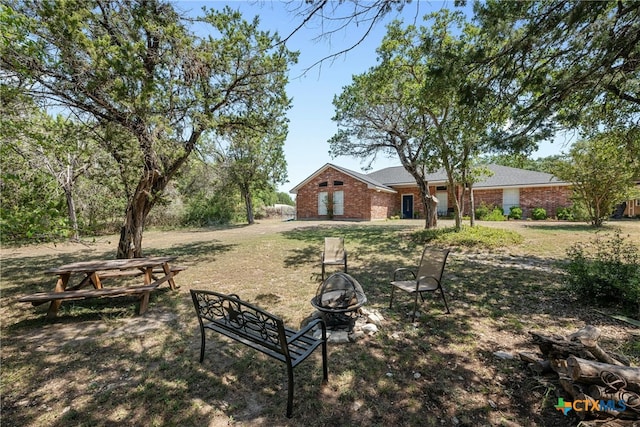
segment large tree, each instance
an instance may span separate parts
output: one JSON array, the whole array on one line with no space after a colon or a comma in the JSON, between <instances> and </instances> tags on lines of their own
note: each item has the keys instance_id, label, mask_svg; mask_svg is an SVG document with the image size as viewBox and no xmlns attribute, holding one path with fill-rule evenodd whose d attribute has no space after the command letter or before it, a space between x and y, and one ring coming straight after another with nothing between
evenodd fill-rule
<instances>
[{"instance_id":1,"label":"large tree","mask_svg":"<svg viewBox=\"0 0 640 427\"><path fill-rule=\"evenodd\" d=\"M639 83L640 55L640 2L632 0L608 1L576 1L572 0L534 1L519 1L489 0L475 4L476 15L486 37L500 48L496 52L486 55L485 60L496 65L496 83L503 97L513 103L513 127L502 136L517 137L528 134L547 136L558 126L580 128L586 132L600 132L600 126L629 128L638 126L640 107L640 87Z\"/></svg>"},{"instance_id":2,"label":"large tree","mask_svg":"<svg viewBox=\"0 0 640 427\"><path fill-rule=\"evenodd\" d=\"M279 42L278 35L260 31L257 18L247 23L238 13L226 8L222 11L207 11L199 20L200 31L208 31L208 36L199 36L190 30L186 22L168 2L154 0L129 2L95 0L90 2L16 2L9 6L0 6L0 23L3 27L0 49L0 66L10 81L31 81L29 94L37 99L50 101L58 108L73 110L83 120L114 128L123 135L109 151L121 155L135 150L139 159L137 183L129 198L117 252L119 258L142 256L142 237L145 219L169 182L195 149L204 133L229 125L228 117L235 117L255 104L254 99L269 99L275 103L289 103L284 92L287 67L296 57Z\"/></svg>"},{"instance_id":3,"label":"large tree","mask_svg":"<svg viewBox=\"0 0 640 427\"><path fill-rule=\"evenodd\" d=\"M599 228L612 213L616 205L638 195L632 195L635 188L634 180L640 168L640 159L632 155L626 148L631 140L637 140L640 136L637 131L623 132L616 131L598 135L592 138L579 141L574 144L567 156L556 163L554 173L558 178L572 183L575 199L582 205L586 207L590 224Z\"/></svg>"},{"instance_id":4,"label":"large tree","mask_svg":"<svg viewBox=\"0 0 640 427\"><path fill-rule=\"evenodd\" d=\"M462 15L444 10L426 17L433 24L428 27L404 26L398 20L388 26L387 33L378 51L381 63L365 74L354 77L354 83L334 100L339 131L330 141L332 154L369 158L381 154L397 155L404 167L416 180L427 215L426 227L433 224L429 217L436 213L428 201L433 200L424 177L441 166L446 170L450 190L455 199L456 227L461 228L461 214L465 191L473 183L473 160L489 144L488 133L502 125L504 118L498 103L494 102L484 75L470 63L478 47L474 44L477 34L476 28L466 24ZM454 191L460 185L463 191Z\"/></svg>"},{"instance_id":5,"label":"large tree","mask_svg":"<svg viewBox=\"0 0 640 427\"><path fill-rule=\"evenodd\" d=\"M257 130L246 127L226 133L226 137L219 141L217 153L217 165L222 168L223 177L239 190L245 207L247 222L252 225L255 220L253 201L254 194L259 191L275 191L275 185L286 182L286 161L284 156L283 147L287 132L287 125L281 114L270 118L271 125Z\"/></svg>"},{"instance_id":6,"label":"large tree","mask_svg":"<svg viewBox=\"0 0 640 427\"><path fill-rule=\"evenodd\" d=\"M435 161L427 165L426 160L435 158L428 152L430 148L424 132L429 126L431 119L418 108L416 100L421 89L422 81L421 74L413 75L410 68L396 67L388 62L372 68L366 73L353 76L352 83L344 88L342 93L334 97L335 115L332 119L338 124L338 131L329 141L332 156L349 155L373 161L379 155L396 155L405 169L412 175L416 182L425 214L425 227L429 228L435 225L437 203L429 191L426 174L435 170L440 165Z\"/></svg>"}]
</instances>

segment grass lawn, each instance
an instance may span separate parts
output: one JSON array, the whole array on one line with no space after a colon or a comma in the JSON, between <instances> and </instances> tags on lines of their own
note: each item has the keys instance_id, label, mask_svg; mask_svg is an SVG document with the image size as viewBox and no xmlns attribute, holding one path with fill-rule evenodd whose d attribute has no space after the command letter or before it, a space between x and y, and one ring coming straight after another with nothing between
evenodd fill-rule
<instances>
[{"instance_id":1,"label":"grass lawn","mask_svg":"<svg viewBox=\"0 0 640 427\"><path fill-rule=\"evenodd\" d=\"M577 420L554 409L560 391L553 377L538 377L522 361L498 359L494 352L535 352L528 331L566 335L590 323L602 330L601 347L628 355L636 366L640 361L640 330L581 303L563 287L563 271L559 267L572 243L591 240L596 232L584 224L552 222L480 222L479 226L504 229L516 234L518 243L480 247L448 239L445 231L432 244L451 248L444 284L452 314L446 315L439 294L428 295L415 324L410 322L411 296L400 293L389 310L390 276L396 267L416 265L423 245L416 242L416 233L423 228L423 221L351 222L285 222L267 219L255 225L213 229L144 232L145 255L177 255L177 264L189 267L175 278L180 290L173 292L164 284L152 296L147 314L136 316L137 299L124 297L63 303L56 321L45 320L47 304L36 307L15 301L20 295L52 290L56 280L42 271L68 262L114 258L118 236L101 237L90 243L1 248L1 422L3 426L453 426L576 426ZM367 308L379 311L385 319L378 333L353 343L329 345L329 384L323 388L320 351L296 368L293 419L285 418L287 380L284 365L244 346L210 333L204 363L198 363L200 339L189 289L206 289L235 294L283 318L288 326L296 327L314 311L310 303L320 282L320 254L325 236L344 236L348 253L349 272L361 283L368 297ZM640 242L640 221L608 222L605 232L618 228L634 242ZM451 221L440 221L439 228L451 227ZM611 314L619 314L615 307L607 309Z\"/></svg>"}]
</instances>

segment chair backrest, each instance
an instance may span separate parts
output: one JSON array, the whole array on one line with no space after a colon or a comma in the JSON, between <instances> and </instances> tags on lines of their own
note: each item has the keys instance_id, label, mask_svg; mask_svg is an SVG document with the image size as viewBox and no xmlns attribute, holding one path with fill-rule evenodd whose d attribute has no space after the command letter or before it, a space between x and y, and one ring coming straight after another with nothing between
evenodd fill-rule
<instances>
[{"instance_id":1,"label":"chair backrest","mask_svg":"<svg viewBox=\"0 0 640 427\"><path fill-rule=\"evenodd\" d=\"M417 277L422 285L426 285L435 289L436 289L440 286L447 258L450 251L447 249L436 249L427 246L424 250L422 256L418 270Z\"/></svg>"},{"instance_id":2,"label":"chair backrest","mask_svg":"<svg viewBox=\"0 0 640 427\"><path fill-rule=\"evenodd\" d=\"M324 262L333 262L345 260L344 238L340 237L325 237L324 254Z\"/></svg>"}]
</instances>

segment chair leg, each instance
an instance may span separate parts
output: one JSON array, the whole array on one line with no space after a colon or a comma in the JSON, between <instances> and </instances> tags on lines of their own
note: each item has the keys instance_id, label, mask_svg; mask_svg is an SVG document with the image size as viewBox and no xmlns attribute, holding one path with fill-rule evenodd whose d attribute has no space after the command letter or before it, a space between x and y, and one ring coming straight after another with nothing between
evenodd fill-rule
<instances>
[{"instance_id":1,"label":"chair leg","mask_svg":"<svg viewBox=\"0 0 640 427\"><path fill-rule=\"evenodd\" d=\"M394 295L395 286L391 285L392 286L391 291L391 295L389 308L391 309L392 308L392 304Z\"/></svg>"},{"instance_id":2,"label":"chair leg","mask_svg":"<svg viewBox=\"0 0 640 427\"><path fill-rule=\"evenodd\" d=\"M419 292L415 292L414 302L414 306L412 314L412 322L416 321L415 320L415 316L417 309L417 301Z\"/></svg>"},{"instance_id":3,"label":"chair leg","mask_svg":"<svg viewBox=\"0 0 640 427\"><path fill-rule=\"evenodd\" d=\"M446 308L446 313L449 314L450 314L450 312L445 296L444 292L442 287L440 287L440 291Z\"/></svg>"},{"instance_id":4,"label":"chair leg","mask_svg":"<svg viewBox=\"0 0 640 427\"><path fill-rule=\"evenodd\" d=\"M324 282L325 274L325 266L323 262L322 264L322 282Z\"/></svg>"}]
</instances>

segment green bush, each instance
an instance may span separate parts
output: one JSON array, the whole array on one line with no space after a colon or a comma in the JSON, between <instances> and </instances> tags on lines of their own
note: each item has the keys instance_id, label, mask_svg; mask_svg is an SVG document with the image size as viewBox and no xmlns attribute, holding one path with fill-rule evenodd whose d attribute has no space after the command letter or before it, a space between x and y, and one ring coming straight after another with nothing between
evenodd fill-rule
<instances>
[{"instance_id":1,"label":"green bush","mask_svg":"<svg viewBox=\"0 0 640 427\"><path fill-rule=\"evenodd\" d=\"M490 227L476 226L473 227L463 226L460 231L456 231L454 227L437 228L423 229L411 234L411 241L420 246L422 246L427 243L435 243L447 246L452 246L482 248L490 248L507 247L522 244L524 237L517 232Z\"/></svg>"},{"instance_id":2,"label":"green bush","mask_svg":"<svg viewBox=\"0 0 640 427\"><path fill-rule=\"evenodd\" d=\"M531 215L532 219L537 220L543 220L547 219L547 214L545 209L543 208L534 208L532 211Z\"/></svg>"},{"instance_id":3,"label":"green bush","mask_svg":"<svg viewBox=\"0 0 640 427\"><path fill-rule=\"evenodd\" d=\"M485 204L486 203L481 203L480 206L476 207L475 210L475 218L479 220L481 220L487 217L492 209L490 206Z\"/></svg>"},{"instance_id":4,"label":"green bush","mask_svg":"<svg viewBox=\"0 0 640 427\"><path fill-rule=\"evenodd\" d=\"M522 219L522 215L523 213L522 209L518 206L512 206L511 208L510 206L510 211L508 217L512 219Z\"/></svg>"},{"instance_id":5,"label":"green bush","mask_svg":"<svg viewBox=\"0 0 640 427\"><path fill-rule=\"evenodd\" d=\"M571 221L575 220L573 211L571 207L562 207L557 209L556 214L556 215L559 220L564 220Z\"/></svg>"},{"instance_id":6,"label":"green bush","mask_svg":"<svg viewBox=\"0 0 640 427\"><path fill-rule=\"evenodd\" d=\"M501 207L490 205L488 205L483 202L480 206L475 209L475 215L476 219L480 220L493 221L504 221L505 219L503 212Z\"/></svg>"},{"instance_id":7,"label":"green bush","mask_svg":"<svg viewBox=\"0 0 640 427\"><path fill-rule=\"evenodd\" d=\"M613 236L598 236L589 243L577 243L567 250L569 261L565 268L567 273L566 285L580 298L593 303L617 302L621 303L628 308L632 308L637 315L640 305L640 258L637 247L633 244L625 241L618 229Z\"/></svg>"}]
</instances>

